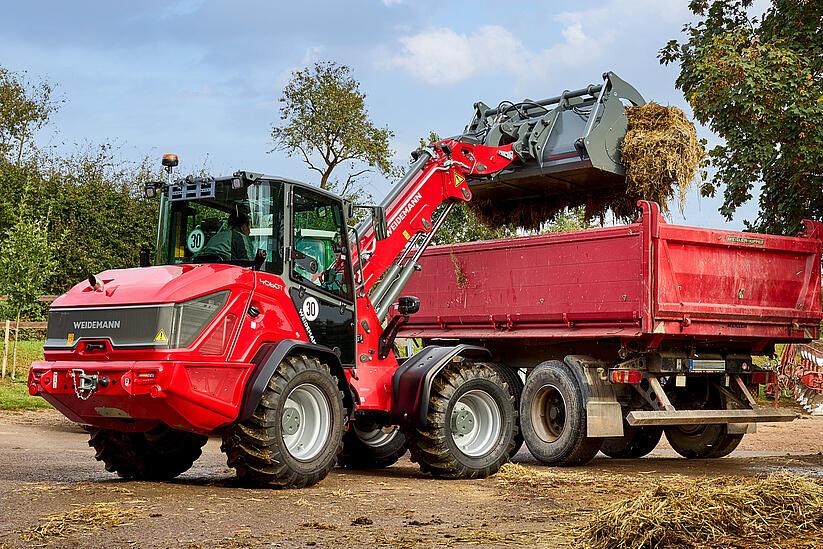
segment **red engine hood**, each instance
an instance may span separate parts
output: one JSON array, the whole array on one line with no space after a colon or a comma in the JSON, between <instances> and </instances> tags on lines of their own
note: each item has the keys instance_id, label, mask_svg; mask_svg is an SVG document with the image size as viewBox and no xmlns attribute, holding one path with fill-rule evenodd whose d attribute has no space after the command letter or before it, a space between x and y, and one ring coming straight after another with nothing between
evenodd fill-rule
<instances>
[{"instance_id":1,"label":"red engine hood","mask_svg":"<svg viewBox=\"0 0 823 549\"><path fill-rule=\"evenodd\" d=\"M196 265L172 265L110 270L97 274L105 286L103 291L93 291L87 281L80 282L52 303L53 307L81 306L85 307L140 304L180 302L227 288L252 287L254 274L251 270L237 266L221 264L200 264Z\"/></svg>"}]
</instances>

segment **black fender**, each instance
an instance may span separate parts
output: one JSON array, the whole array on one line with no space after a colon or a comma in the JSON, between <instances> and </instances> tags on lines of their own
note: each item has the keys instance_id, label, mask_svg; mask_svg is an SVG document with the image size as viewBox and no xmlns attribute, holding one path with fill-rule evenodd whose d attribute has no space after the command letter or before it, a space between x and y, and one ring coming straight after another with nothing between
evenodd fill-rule
<instances>
[{"instance_id":1,"label":"black fender","mask_svg":"<svg viewBox=\"0 0 823 549\"><path fill-rule=\"evenodd\" d=\"M263 344L252 359L254 369L245 386L240 412L236 421L243 421L251 416L259 403L270 379L285 357L293 353L298 352L317 357L329 365L331 372L337 379L339 387L343 395L344 404L350 416L353 410L354 399L343 367L338 356L327 347L298 340L287 339L272 343Z\"/></svg>"},{"instance_id":2,"label":"black fender","mask_svg":"<svg viewBox=\"0 0 823 549\"><path fill-rule=\"evenodd\" d=\"M428 411L432 382L439 372L456 356L488 360L492 357L490 351L482 347L464 344L453 346L445 346L431 345L424 348L418 353L404 361L393 375L393 404L392 415L398 422L425 424Z\"/></svg>"}]
</instances>

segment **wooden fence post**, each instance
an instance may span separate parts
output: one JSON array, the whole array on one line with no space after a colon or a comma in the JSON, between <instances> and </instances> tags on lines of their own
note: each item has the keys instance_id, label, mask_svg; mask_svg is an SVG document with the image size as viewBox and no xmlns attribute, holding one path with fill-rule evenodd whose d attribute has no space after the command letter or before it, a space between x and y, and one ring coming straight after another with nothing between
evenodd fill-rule
<instances>
[{"instance_id":1,"label":"wooden fence post","mask_svg":"<svg viewBox=\"0 0 823 549\"><path fill-rule=\"evenodd\" d=\"M11 379L14 381L16 377L17 353L20 321L20 312L18 311L15 327L14 336L13 357L12 362Z\"/></svg>"},{"instance_id":2,"label":"wooden fence post","mask_svg":"<svg viewBox=\"0 0 823 549\"><path fill-rule=\"evenodd\" d=\"M0 373L0 378L5 378L7 368L8 348L9 337L10 327L10 320L5 320L5 329L4 344L2 364L2 373Z\"/></svg>"}]
</instances>

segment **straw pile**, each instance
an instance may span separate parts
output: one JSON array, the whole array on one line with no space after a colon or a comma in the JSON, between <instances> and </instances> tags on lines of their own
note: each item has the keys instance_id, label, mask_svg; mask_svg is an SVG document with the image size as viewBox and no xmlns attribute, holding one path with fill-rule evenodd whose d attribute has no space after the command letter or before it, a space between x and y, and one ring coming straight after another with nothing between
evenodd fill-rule
<instances>
[{"instance_id":1,"label":"straw pile","mask_svg":"<svg viewBox=\"0 0 823 549\"><path fill-rule=\"evenodd\" d=\"M68 512L51 514L42 517L42 521L39 525L26 530L21 535L21 540L28 542L41 542L50 537L64 537L77 534L86 534L104 528L119 526L129 519L138 515L140 510L136 508L124 508L110 502L103 502L78 507Z\"/></svg>"},{"instance_id":2,"label":"straw pile","mask_svg":"<svg viewBox=\"0 0 823 549\"><path fill-rule=\"evenodd\" d=\"M703 145L698 141L694 126L679 107L665 106L652 102L645 105L627 108L628 130L622 144L621 151L622 162L626 170L628 190L626 194L632 201L631 212L635 212L637 199L653 200L659 203L664 212L676 192L681 209L685 201L686 193L694 178L705 153ZM620 209L627 201L619 201L612 210L619 216L626 214Z\"/></svg>"},{"instance_id":3,"label":"straw pile","mask_svg":"<svg viewBox=\"0 0 823 549\"><path fill-rule=\"evenodd\" d=\"M578 540L582 546L599 549L650 548L671 546L690 547L700 544L715 546L725 543L743 544L750 543L760 546L775 546L779 539L807 537L813 540L823 536L823 485L803 477L786 473L776 473L764 478L743 480L737 479L695 480L688 484L675 487L661 485L638 496L612 504L594 516L590 523L582 532Z\"/></svg>"}]
</instances>

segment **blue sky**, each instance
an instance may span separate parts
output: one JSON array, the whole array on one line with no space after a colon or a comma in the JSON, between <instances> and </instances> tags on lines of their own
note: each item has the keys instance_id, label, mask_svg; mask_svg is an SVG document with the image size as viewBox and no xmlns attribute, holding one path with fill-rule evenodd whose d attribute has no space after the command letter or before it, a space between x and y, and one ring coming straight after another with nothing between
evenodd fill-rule
<instances>
[{"instance_id":1,"label":"blue sky","mask_svg":"<svg viewBox=\"0 0 823 549\"><path fill-rule=\"evenodd\" d=\"M206 167L214 174L246 169L308 180L315 177L299 161L271 151L270 128L277 119L278 96L291 71L317 60L332 60L349 65L362 85L372 117L378 125L390 127L396 134L392 147L404 162L420 137L432 130L446 136L460 131L472 115L472 104L479 99L493 105L503 99L542 98L599 81L603 71L612 70L635 86L647 99L688 109L674 83L678 69L659 65L655 56L667 40L680 36L680 29L689 18L686 0L595 0L582 4L555 1L518 3L485 1L373 0L278 2L257 0L229 1L188 0L125 2L43 1L21 2L5 1L0 20L0 66L54 82L66 102L40 141L70 150L77 144L114 142L127 160L177 151L184 171ZM684 218L676 213L672 221L702 226L736 228L756 215L756 199L742 208L730 224L716 212L722 198L699 198L694 190L688 197ZM366 183L377 199L385 195L389 184L376 174ZM712 134L699 127L699 134L716 142Z\"/></svg>"}]
</instances>

